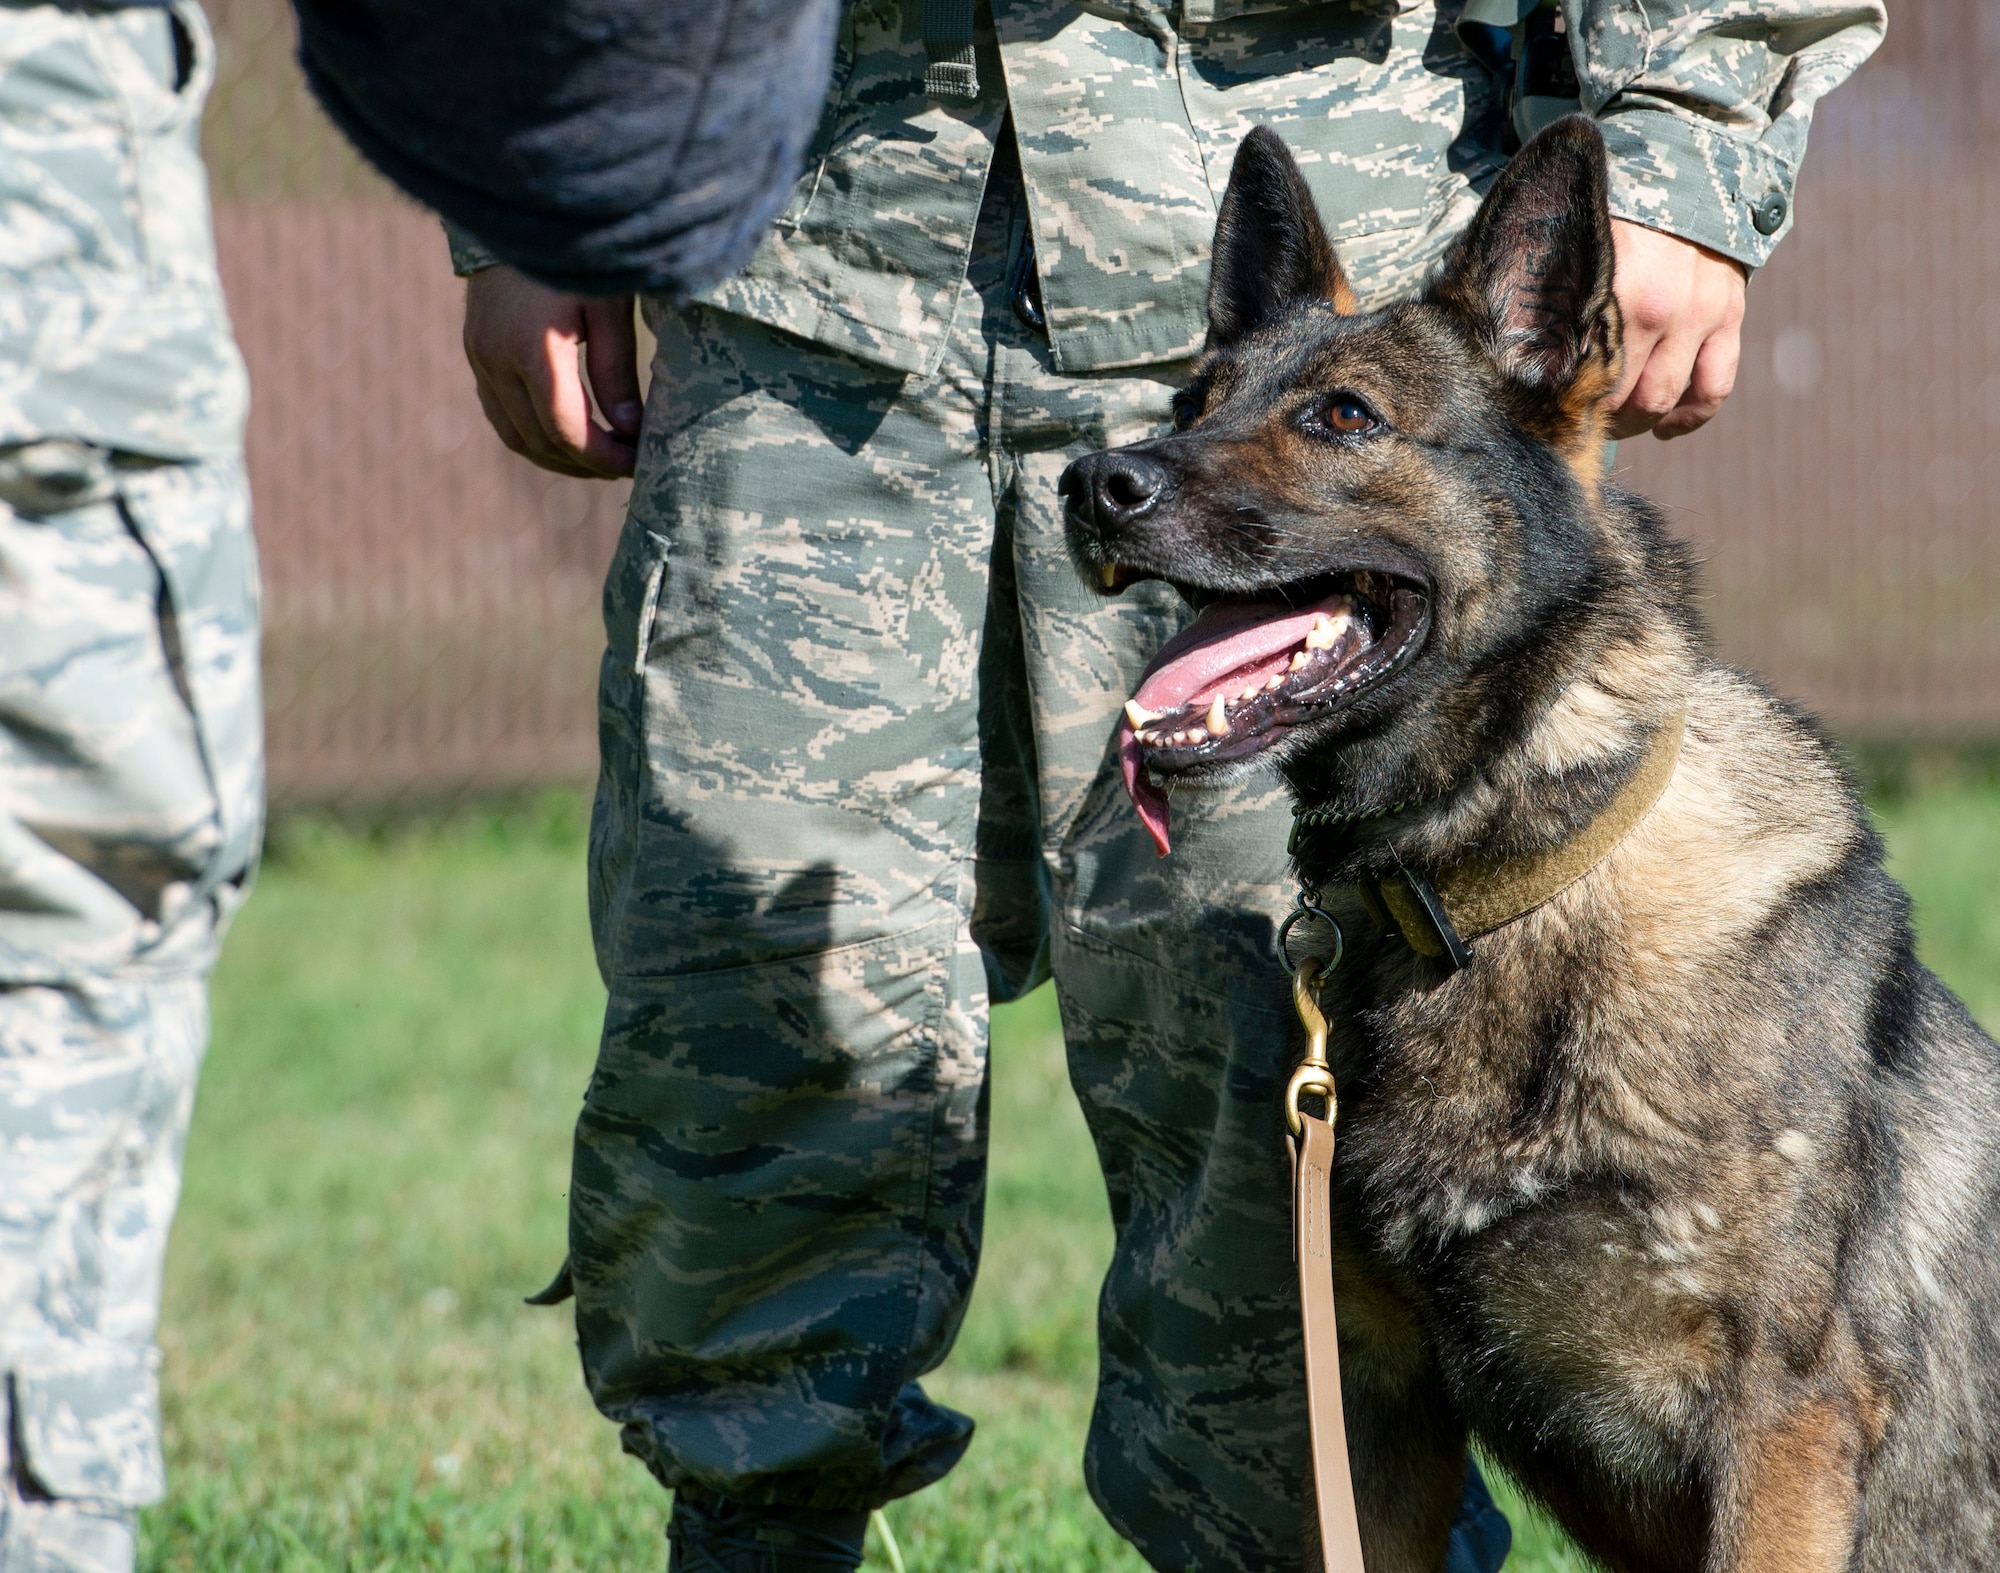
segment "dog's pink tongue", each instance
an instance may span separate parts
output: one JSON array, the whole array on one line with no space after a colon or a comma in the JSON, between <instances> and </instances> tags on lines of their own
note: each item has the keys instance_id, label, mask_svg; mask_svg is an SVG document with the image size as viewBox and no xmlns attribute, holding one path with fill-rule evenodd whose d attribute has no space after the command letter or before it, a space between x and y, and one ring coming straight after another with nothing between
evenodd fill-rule
<instances>
[{"instance_id":1,"label":"dog's pink tongue","mask_svg":"<svg viewBox=\"0 0 2000 1573\"><path fill-rule=\"evenodd\" d=\"M1166 857L1170 852L1170 806L1166 793L1154 783L1146 771L1143 758L1143 749L1128 718L1121 716L1118 731L1120 762L1126 789L1141 821L1155 843L1158 857Z\"/></svg>"},{"instance_id":2,"label":"dog's pink tongue","mask_svg":"<svg viewBox=\"0 0 2000 1573\"><path fill-rule=\"evenodd\" d=\"M1224 687L1224 680L1301 644L1317 616L1348 605L1345 596L1336 596L1300 610L1276 608L1267 603L1232 601L1209 604L1192 623L1164 645L1146 671L1134 699L1145 710L1165 713L1208 698ZM1152 780L1144 765L1144 750L1128 717L1121 716L1117 733L1121 767L1128 794L1162 858L1170 853L1170 806L1166 793Z\"/></svg>"}]
</instances>

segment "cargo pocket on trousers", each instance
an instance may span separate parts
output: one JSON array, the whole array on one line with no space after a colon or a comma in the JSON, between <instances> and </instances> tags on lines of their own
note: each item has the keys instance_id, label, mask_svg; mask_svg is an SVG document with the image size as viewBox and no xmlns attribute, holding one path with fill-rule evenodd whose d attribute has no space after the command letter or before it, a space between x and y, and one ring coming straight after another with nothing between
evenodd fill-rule
<instances>
[{"instance_id":1,"label":"cargo pocket on trousers","mask_svg":"<svg viewBox=\"0 0 2000 1573\"><path fill-rule=\"evenodd\" d=\"M52 1497L135 1508L158 1501L164 1493L164 1466L160 1444L156 1350L109 1346L45 1359L31 1368L16 1368L10 1377L15 1435L26 1479Z\"/></svg>"},{"instance_id":2,"label":"cargo pocket on trousers","mask_svg":"<svg viewBox=\"0 0 2000 1573\"><path fill-rule=\"evenodd\" d=\"M217 844L189 897L194 902L220 901L226 915L239 901L262 836L264 784L261 673L261 595L244 478L237 463L168 464L120 460L119 499L128 527L153 560L162 580L161 639L176 686L192 717L214 804Z\"/></svg>"}]
</instances>

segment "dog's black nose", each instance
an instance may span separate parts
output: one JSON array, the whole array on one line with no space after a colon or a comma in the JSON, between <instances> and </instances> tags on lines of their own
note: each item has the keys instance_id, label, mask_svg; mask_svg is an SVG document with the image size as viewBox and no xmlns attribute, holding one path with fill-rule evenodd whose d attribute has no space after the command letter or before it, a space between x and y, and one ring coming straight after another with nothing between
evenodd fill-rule
<instances>
[{"instance_id":1,"label":"dog's black nose","mask_svg":"<svg viewBox=\"0 0 2000 1573\"><path fill-rule=\"evenodd\" d=\"M1154 460L1126 450L1114 450L1081 458L1065 468L1057 489L1069 515L1095 523L1102 528L1127 525L1150 511L1167 489L1169 476L1165 468Z\"/></svg>"}]
</instances>

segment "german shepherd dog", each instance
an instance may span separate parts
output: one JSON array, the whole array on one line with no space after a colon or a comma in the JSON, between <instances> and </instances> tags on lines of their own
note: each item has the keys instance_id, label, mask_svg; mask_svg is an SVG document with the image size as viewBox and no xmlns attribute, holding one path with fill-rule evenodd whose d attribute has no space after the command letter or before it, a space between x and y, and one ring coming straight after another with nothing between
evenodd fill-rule
<instances>
[{"instance_id":1,"label":"german shepherd dog","mask_svg":"<svg viewBox=\"0 0 2000 1573\"><path fill-rule=\"evenodd\" d=\"M1348 1442L1369 1573L1437 1573L1473 1437L1597 1559L1618 1571L2000 1570L2000 1051L1913 952L1908 905L1837 752L1808 719L1712 652L1690 556L1648 504L1607 484L1602 445L1621 353L1603 143L1580 116L1550 127L1516 156L1418 298L1361 313L1288 150L1265 129L1241 145L1216 229L1207 344L1167 436L1078 460L1061 480L1073 557L1104 594L1143 578L1170 581L1199 612L1148 671L1118 736L1136 806L1166 848L1166 785L1207 781L1270 758L1308 814L1296 861L1350 938L1326 992L1339 1090L1335 1262ZM1394 878L1531 862L1599 824L1666 735L1680 742L1650 806L1568 887L1450 954L1424 954L1381 918L1380 888Z\"/></svg>"}]
</instances>

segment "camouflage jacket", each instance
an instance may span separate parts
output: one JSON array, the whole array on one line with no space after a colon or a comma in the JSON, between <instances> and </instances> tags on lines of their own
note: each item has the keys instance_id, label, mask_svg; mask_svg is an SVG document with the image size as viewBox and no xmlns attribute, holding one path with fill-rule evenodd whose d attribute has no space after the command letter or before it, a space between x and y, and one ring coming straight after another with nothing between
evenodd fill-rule
<instances>
[{"instance_id":1,"label":"camouflage jacket","mask_svg":"<svg viewBox=\"0 0 2000 1573\"><path fill-rule=\"evenodd\" d=\"M927 93L921 0L852 0L844 14L828 107L791 202L746 271L706 295L715 304L887 367L926 373L941 354L995 141L1009 112L1015 125L1054 360L1067 373L1185 358L1201 341L1209 239L1237 141L1256 123L1272 124L1297 151L1344 255L1378 294L1404 286L1434 258L1504 158L1501 88L1459 38L1462 0L1184 0L992 1L993 25L976 33L977 97ZM1601 124L1611 153L1613 211L1759 266L1784 234L1815 101L1863 63L1885 31L1881 0L1560 0L1580 102Z\"/></svg>"}]
</instances>

